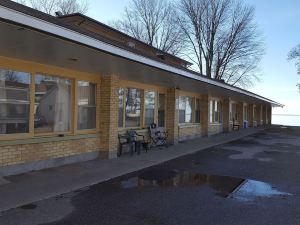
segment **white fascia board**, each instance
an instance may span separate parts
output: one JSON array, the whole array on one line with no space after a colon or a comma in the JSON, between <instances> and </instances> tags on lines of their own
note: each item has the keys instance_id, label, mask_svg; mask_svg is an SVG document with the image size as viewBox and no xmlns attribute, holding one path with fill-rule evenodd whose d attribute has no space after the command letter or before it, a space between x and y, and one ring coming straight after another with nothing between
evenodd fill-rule
<instances>
[{"instance_id":1,"label":"white fascia board","mask_svg":"<svg viewBox=\"0 0 300 225\"><path fill-rule=\"evenodd\" d=\"M108 52L115 55L119 56L163 70L183 76L199 81L216 86L242 94L259 99L260 100L268 102L275 106L283 107L283 105L273 101L249 92L212 80L202 77L184 70L179 69L171 66L151 59L134 53L126 50L101 41L86 35L80 33L70 29L65 28L38 18L22 13L18 11L7 8L3 6L0 6L0 17L7 20L20 24L58 36L95 48L99 50Z\"/></svg>"}]
</instances>

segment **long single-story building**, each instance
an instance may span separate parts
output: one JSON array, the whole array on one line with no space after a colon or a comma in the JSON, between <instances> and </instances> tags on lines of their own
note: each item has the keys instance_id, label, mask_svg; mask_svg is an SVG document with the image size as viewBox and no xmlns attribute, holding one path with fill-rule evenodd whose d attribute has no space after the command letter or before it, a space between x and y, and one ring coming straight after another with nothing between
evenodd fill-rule
<instances>
[{"instance_id":1,"label":"long single-story building","mask_svg":"<svg viewBox=\"0 0 300 225\"><path fill-rule=\"evenodd\" d=\"M8 175L101 157L116 158L119 145L118 135L129 129L135 129L142 133L147 133L147 128L152 122L167 129L169 143L176 144L180 141L232 131L234 122L242 129L271 124L272 107L283 107L279 103L250 92L204 76L189 70L190 63L177 57L161 51L86 16L79 14L60 16L51 16L8 0L0 0L0 175Z\"/></svg>"}]
</instances>

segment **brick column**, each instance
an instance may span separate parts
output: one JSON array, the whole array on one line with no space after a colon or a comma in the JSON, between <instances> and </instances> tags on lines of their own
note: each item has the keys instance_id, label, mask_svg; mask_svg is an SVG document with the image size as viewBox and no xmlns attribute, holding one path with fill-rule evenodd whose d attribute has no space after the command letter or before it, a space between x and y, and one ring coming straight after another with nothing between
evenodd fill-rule
<instances>
[{"instance_id":1,"label":"brick column","mask_svg":"<svg viewBox=\"0 0 300 225\"><path fill-rule=\"evenodd\" d=\"M254 127L254 117L255 111L254 111L255 109L254 104L249 104L248 111L249 109L249 119L248 124L249 122L249 127Z\"/></svg>"},{"instance_id":2,"label":"brick column","mask_svg":"<svg viewBox=\"0 0 300 225\"><path fill-rule=\"evenodd\" d=\"M239 128L242 129L244 128L244 106L243 102L239 102L237 105L237 112L238 118Z\"/></svg>"},{"instance_id":3,"label":"brick column","mask_svg":"<svg viewBox=\"0 0 300 225\"><path fill-rule=\"evenodd\" d=\"M208 95L203 95L201 99L201 112L200 110L201 116L200 114L201 120L201 130L202 136L208 136L209 132L208 130L209 126L209 99Z\"/></svg>"},{"instance_id":4,"label":"brick column","mask_svg":"<svg viewBox=\"0 0 300 225\"><path fill-rule=\"evenodd\" d=\"M222 104L222 109L223 113L222 111L223 127L223 131L225 132L229 132L231 130L230 127L230 100L228 99L223 99Z\"/></svg>"},{"instance_id":5,"label":"brick column","mask_svg":"<svg viewBox=\"0 0 300 225\"><path fill-rule=\"evenodd\" d=\"M101 81L100 90L100 108L99 112L100 126L100 156L107 158L117 158L118 142L118 101L119 79L117 76L112 75L110 76L106 76L102 77Z\"/></svg>"},{"instance_id":6,"label":"brick column","mask_svg":"<svg viewBox=\"0 0 300 225\"><path fill-rule=\"evenodd\" d=\"M167 106L166 118L166 126L168 133L168 141L173 144L177 144L178 142L178 127L179 121L178 108L179 94L179 90L175 89L170 89L167 91L166 102Z\"/></svg>"}]
</instances>

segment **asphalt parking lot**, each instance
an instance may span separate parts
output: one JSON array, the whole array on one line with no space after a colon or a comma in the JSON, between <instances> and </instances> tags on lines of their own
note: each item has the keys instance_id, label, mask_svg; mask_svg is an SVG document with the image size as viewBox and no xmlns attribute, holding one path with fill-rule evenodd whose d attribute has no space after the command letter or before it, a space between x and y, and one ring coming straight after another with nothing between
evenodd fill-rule
<instances>
[{"instance_id":1,"label":"asphalt parking lot","mask_svg":"<svg viewBox=\"0 0 300 225\"><path fill-rule=\"evenodd\" d=\"M69 193L2 212L0 216L0 225L33 225L38 224L61 225L109 225L113 224L148 225L193 225L206 224L217 225L221 224L236 225L295 225L300 224L300 127L281 127L270 128L262 132L222 145L204 150L152 167L105 182Z\"/></svg>"}]
</instances>

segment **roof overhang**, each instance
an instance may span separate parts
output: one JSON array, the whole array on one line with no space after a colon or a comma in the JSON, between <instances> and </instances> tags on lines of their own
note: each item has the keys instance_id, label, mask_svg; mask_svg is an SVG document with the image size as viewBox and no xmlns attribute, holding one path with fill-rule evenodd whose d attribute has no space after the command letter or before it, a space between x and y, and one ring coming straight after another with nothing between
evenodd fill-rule
<instances>
[{"instance_id":1,"label":"roof overhang","mask_svg":"<svg viewBox=\"0 0 300 225\"><path fill-rule=\"evenodd\" d=\"M117 74L122 78L146 83L150 83L160 85L167 87L178 87L183 90L191 91L208 94L212 94L217 97L231 97L240 100L254 101L259 101L270 104L274 107L283 107L284 105L245 90L203 77L191 72L171 66L137 54L101 41L73 30L9 8L0 5L0 19L4 22L1 22L0 52L5 56L12 57L44 63L59 66L63 66L87 72L102 74ZM76 64L67 60L71 57L80 59ZM21 35L18 27L25 27Z\"/></svg>"}]
</instances>

